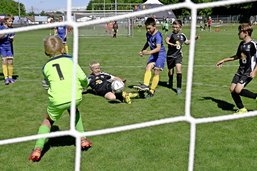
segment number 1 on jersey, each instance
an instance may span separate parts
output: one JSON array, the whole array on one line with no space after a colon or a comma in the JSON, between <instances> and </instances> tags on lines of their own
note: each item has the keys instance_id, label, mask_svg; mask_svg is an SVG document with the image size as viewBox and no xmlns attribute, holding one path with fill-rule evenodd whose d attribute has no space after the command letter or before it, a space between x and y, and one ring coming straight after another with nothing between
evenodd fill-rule
<instances>
[{"instance_id":1,"label":"number 1 on jersey","mask_svg":"<svg viewBox=\"0 0 257 171\"><path fill-rule=\"evenodd\" d=\"M56 67L57 72L60 79L60 80L64 80L64 76L63 75L59 64L54 64L51 66Z\"/></svg>"}]
</instances>

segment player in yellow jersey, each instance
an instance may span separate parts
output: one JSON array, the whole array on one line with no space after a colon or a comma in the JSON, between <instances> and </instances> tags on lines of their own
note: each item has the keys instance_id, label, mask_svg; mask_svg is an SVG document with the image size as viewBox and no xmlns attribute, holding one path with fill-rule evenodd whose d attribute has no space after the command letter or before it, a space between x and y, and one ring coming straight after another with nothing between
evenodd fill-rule
<instances>
[{"instance_id":1,"label":"player in yellow jersey","mask_svg":"<svg viewBox=\"0 0 257 171\"><path fill-rule=\"evenodd\" d=\"M48 102L47 113L40 127L39 126L38 134L44 134L49 133L52 125L56 121L61 117L64 111L68 110L70 112L71 103L72 99L72 84L76 84L76 112L75 127L78 132L84 132L84 130L80 114L78 107L82 100L82 91L84 86L85 88L88 84L87 77L78 64L76 67L76 81L72 83L73 79L73 62L72 57L67 55L63 55L64 50L62 40L57 36L48 36L44 42L45 54L50 57L50 58L43 68L43 74L45 78L46 82L49 86L48 93ZM44 147L45 141L46 143L46 138L39 138L36 143L34 149L28 159L34 161L39 161L41 157L41 153ZM92 144L87 138L83 137L81 139L81 148L86 149L91 148Z\"/></svg>"}]
</instances>

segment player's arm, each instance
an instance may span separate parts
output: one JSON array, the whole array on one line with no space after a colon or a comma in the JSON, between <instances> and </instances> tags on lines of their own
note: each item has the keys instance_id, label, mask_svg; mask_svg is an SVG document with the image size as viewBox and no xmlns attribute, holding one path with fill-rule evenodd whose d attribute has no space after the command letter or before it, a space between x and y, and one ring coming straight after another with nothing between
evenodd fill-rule
<instances>
[{"instance_id":1,"label":"player's arm","mask_svg":"<svg viewBox=\"0 0 257 171\"><path fill-rule=\"evenodd\" d=\"M89 83L89 81L86 75L79 65L77 65L77 77L81 83L82 87L87 87Z\"/></svg>"},{"instance_id":2,"label":"player's arm","mask_svg":"<svg viewBox=\"0 0 257 171\"><path fill-rule=\"evenodd\" d=\"M155 49L151 50L144 50L142 51L143 55L152 55L150 54L158 53L159 52L161 48L161 44L157 44Z\"/></svg>"},{"instance_id":3,"label":"player's arm","mask_svg":"<svg viewBox=\"0 0 257 171\"><path fill-rule=\"evenodd\" d=\"M184 40L184 44L187 45L189 45L191 41L188 39L187 38L183 33ZM198 34L197 36L196 34L195 40L198 40L199 38Z\"/></svg>"},{"instance_id":4,"label":"player's arm","mask_svg":"<svg viewBox=\"0 0 257 171\"><path fill-rule=\"evenodd\" d=\"M177 45L170 42L168 41L170 41L170 37L166 37L165 41L167 44L172 46L176 46Z\"/></svg>"},{"instance_id":5,"label":"player's arm","mask_svg":"<svg viewBox=\"0 0 257 171\"><path fill-rule=\"evenodd\" d=\"M236 55L232 56L227 58L225 58L221 60L216 63L216 67L220 68L221 67L222 67L225 62L228 62L233 61L238 59L240 58Z\"/></svg>"},{"instance_id":6,"label":"player's arm","mask_svg":"<svg viewBox=\"0 0 257 171\"><path fill-rule=\"evenodd\" d=\"M144 55L143 51L145 51L149 46L148 42L147 41L142 49L139 53L140 56L143 56Z\"/></svg>"},{"instance_id":7,"label":"player's arm","mask_svg":"<svg viewBox=\"0 0 257 171\"><path fill-rule=\"evenodd\" d=\"M255 44L252 43L251 45L250 54L252 57L253 58L254 57L255 58L256 53L257 55L257 50ZM256 64L254 70L250 73L250 77L254 78L256 76L257 72L257 67Z\"/></svg>"},{"instance_id":8,"label":"player's arm","mask_svg":"<svg viewBox=\"0 0 257 171\"><path fill-rule=\"evenodd\" d=\"M254 70L250 73L250 77L252 78L256 78L255 77L257 73L257 67L255 66Z\"/></svg>"}]
</instances>

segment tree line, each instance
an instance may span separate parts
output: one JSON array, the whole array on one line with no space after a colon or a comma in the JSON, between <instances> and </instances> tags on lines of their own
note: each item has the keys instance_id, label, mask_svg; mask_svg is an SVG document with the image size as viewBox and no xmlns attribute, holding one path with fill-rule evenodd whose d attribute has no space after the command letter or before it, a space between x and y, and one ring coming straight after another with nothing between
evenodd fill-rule
<instances>
[{"instance_id":1,"label":"tree line","mask_svg":"<svg viewBox=\"0 0 257 171\"><path fill-rule=\"evenodd\" d=\"M250 16L257 15L257 9L256 11L257 1L253 2L251 2L232 5L216 7L212 8L207 8L198 10L198 15L208 17L206 16L217 15L221 15L225 16L234 15L240 15L241 21L242 22L249 20ZM93 10L114 9L115 1L115 0L105 0L105 5L103 4L103 0L90 0L88 6L87 5L87 10ZM116 0L117 3L118 4L134 4L132 5L117 5L117 9L120 10L133 10L134 6L132 6L138 4L142 4L147 1L145 0ZM179 17L186 17L191 15L190 10L191 9L177 9L173 10L174 14ZM184 2L186 0L159 0L162 4L166 5ZM197 4L198 3L206 3L210 2L221 1L222 0L193 0L191 1Z\"/></svg>"},{"instance_id":2,"label":"tree line","mask_svg":"<svg viewBox=\"0 0 257 171\"><path fill-rule=\"evenodd\" d=\"M239 4L224 6L217 7L213 8L200 9L197 14L201 16L222 15L240 15L242 19L243 20L247 20L251 17L249 16L257 15L257 9L256 11L257 1L253 2L251 2ZM90 0L86 9L84 10L101 10L106 9L106 10L115 8L115 1L117 2L117 9L120 10L133 10L135 5L138 4L138 5L142 4L147 1L146 0L104 0L105 4L104 5L103 0ZM33 11L27 12L24 4L17 2L13 0L0 0L0 14L13 15L17 16L36 15ZM175 9L173 11L175 15L181 17L186 17L191 15L189 14L191 14L189 9ZM165 5L179 3L186 1L184 0L161 0L159 1ZM192 0L192 2L197 3L206 3L210 2L219 1L220 0ZM45 11L41 11L39 15L45 15L46 13ZM118 5L121 4L123 5Z\"/></svg>"}]
</instances>

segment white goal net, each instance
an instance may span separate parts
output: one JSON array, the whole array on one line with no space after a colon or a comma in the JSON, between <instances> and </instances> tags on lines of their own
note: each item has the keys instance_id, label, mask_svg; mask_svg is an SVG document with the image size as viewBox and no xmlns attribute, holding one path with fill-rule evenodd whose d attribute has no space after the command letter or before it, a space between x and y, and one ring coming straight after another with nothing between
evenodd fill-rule
<instances>
[{"instance_id":1,"label":"white goal net","mask_svg":"<svg viewBox=\"0 0 257 171\"><path fill-rule=\"evenodd\" d=\"M119 35L131 36L133 31L131 26L134 18L148 14L151 14L157 12L185 8L191 9L191 32L190 36L191 44L189 51L189 57L187 75L186 91L185 112L183 116L169 118L134 124L100 130L90 131L82 133L78 133L75 129L75 83L73 86L73 98L71 112L70 130L57 132L41 135L35 135L23 137L19 137L10 139L4 139L0 140L0 145L3 145L35 140L42 137L49 138L58 136L73 135L76 139L76 147L75 170L80 171L81 154L80 139L83 136L100 136L106 134L131 130L165 124L179 122L188 122L190 125L190 141L188 163L188 171L193 171L194 169L195 148L196 136L196 128L198 124L214 122L220 122L224 121L257 116L257 111L252 111L242 115L230 115L213 117L203 118L194 118L191 114L190 110L192 105L191 100L192 82L194 65L195 43L197 16L197 10L205 8L211 8L219 6L231 5L248 2L252 2L254 0L227 0L205 3L195 4L189 0L185 0L185 2L163 6L147 10L135 12L122 13L115 15L108 13L101 14L91 13L79 13L75 14L75 22L72 13L72 0L67 0L67 21L63 22L63 24L68 24L73 26L74 35L73 44L73 54L74 66L76 66L78 59L78 36L106 36L110 33L106 33L106 23L109 23L113 21L118 21L119 27ZM48 24L16 28L12 29L14 30L1 31L1 33L19 32L47 28L51 28L59 25L61 23ZM88 20L82 21L83 17L88 17ZM75 79L75 70L73 76Z\"/></svg>"},{"instance_id":2,"label":"white goal net","mask_svg":"<svg viewBox=\"0 0 257 171\"><path fill-rule=\"evenodd\" d=\"M73 13L74 19L77 22L85 22L108 17L119 15L125 15L132 12L132 11L104 10L106 11L100 10L98 11L96 10L92 11L85 11L75 12ZM79 36L93 37L106 36L112 36L113 34L113 28L114 20L112 21L108 21L108 22L91 25L83 27L84 26L80 27L79 32ZM133 18L127 18L116 21L118 25L118 36L132 36L133 34L133 22L134 24Z\"/></svg>"}]
</instances>

